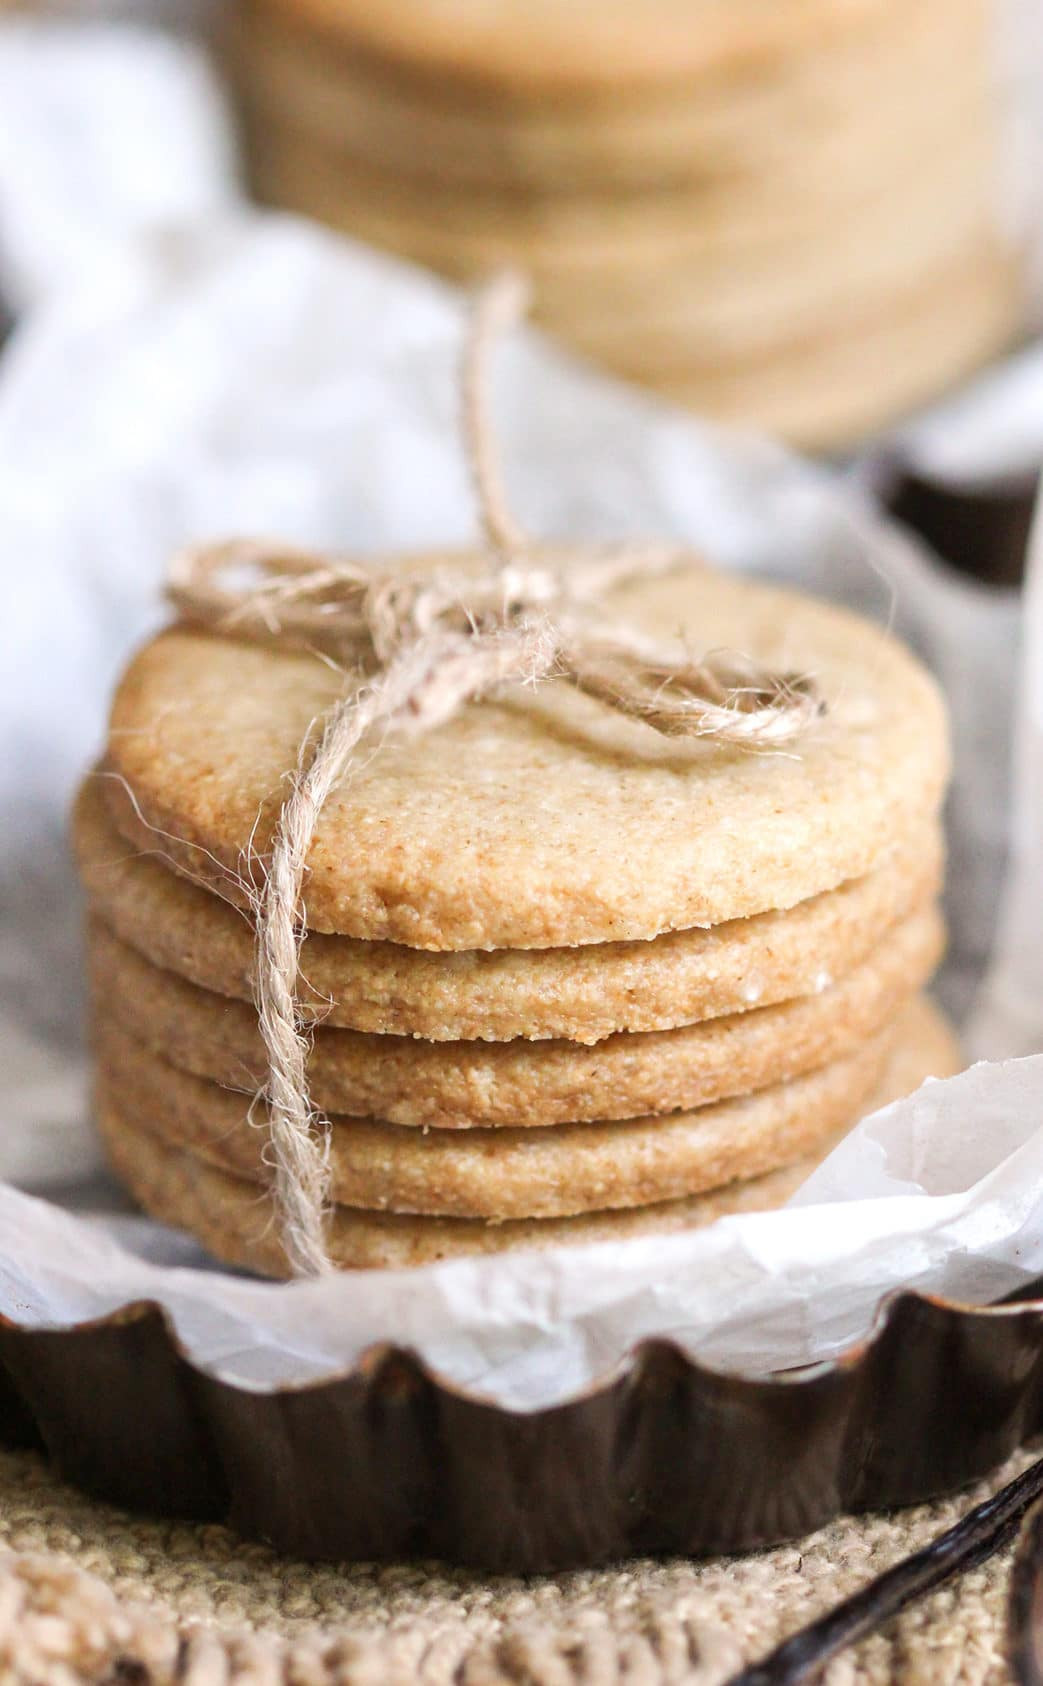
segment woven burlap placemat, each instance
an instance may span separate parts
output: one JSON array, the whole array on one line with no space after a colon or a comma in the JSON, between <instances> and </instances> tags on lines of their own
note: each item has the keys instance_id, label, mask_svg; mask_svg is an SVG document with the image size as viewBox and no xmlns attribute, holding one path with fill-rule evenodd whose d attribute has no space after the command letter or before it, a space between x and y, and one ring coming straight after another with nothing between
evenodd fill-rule
<instances>
[{"instance_id":1,"label":"woven burlap placemat","mask_svg":"<svg viewBox=\"0 0 1043 1686\"><path fill-rule=\"evenodd\" d=\"M283 1560L263 1546L243 1543L225 1528L143 1519L94 1502L62 1484L37 1455L4 1451L0 1453L0 1680L13 1686L165 1686L169 1681L204 1686L592 1686L711 1686L929 1539L1032 1460L1023 1453L971 1494L899 1514L841 1521L795 1544L747 1556L700 1563L640 1560L607 1570L531 1579L487 1578L434 1565L315 1565ZM996 1686L1010 1679L1002 1657L1007 1553L929 1598L830 1666L827 1686L901 1682L915 1686Z\"/></svg>"}]
</instances>

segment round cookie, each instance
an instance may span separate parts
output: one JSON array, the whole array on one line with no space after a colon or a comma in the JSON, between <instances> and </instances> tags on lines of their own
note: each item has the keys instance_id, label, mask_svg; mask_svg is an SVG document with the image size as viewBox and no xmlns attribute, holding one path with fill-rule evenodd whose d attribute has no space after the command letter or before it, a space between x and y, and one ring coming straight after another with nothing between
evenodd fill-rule
<instances>
[{"instance_id":1,"label":"round cookie","mask_svg":"<svg viewBox=\"0 0 1043 1686\"><path fill-rule=\"evenodd\" d=\"M795 1166L703 1195L650 1207L602 1212L561 1219L523 1219L501 1223L334 1208L330 1227L331 1259L341 1269L410 1268L458 1257L627 1238L703 1226L735 1212L766 1209L785 1203L821 1160L812 1156ZM152 1218L191 1231L218 1261L274 1277L290 1275L267 1199L255 1184L221 1170L207 1160L168 1144L103 1106L96 1113L99 1132L113 1173Z\"/></svg>"},{"instance_id":2,"label":"round cookie","mask_svg":"<svg viewBox=\"0 0 1043 1686\"><path fill-rule=\"evenodd\" d=\"M937 893L942 875L942 842L933 820L895 848L872 873L782 912L771 912L719 926L676 932L645 942L585 945L559 949L471 951L437 954L393 944L310 933L302 952L303 1006L323 1023L362 1031L416 1036L435 1041L564 1038L589 1045L616 1032L658 1030L813 993L859 964L895 924ZM82 786L73 814L73 835L79 870L93 911L118 937L152 962L218 994L252 1000L255 952L253 929L241 911L165 868L156 853L135 853L112 826L97 776Z\"/></svg>"},{"instance_id":3,"label":"round cookie","mask_svg":"<svg viewBox=\"0 0 1043 1686\"><path fill-rule=\"evenodd\" d=\"M373 1120L331 1116L331 1197L339 1204L373 1210L492 1219L568 1216L587 1211L639 1206L696 1194L778 1168L808 1154L857 1115L880 1078L895 1037L891 1023L843 1059L750 1096L687 1112L609 1123L564 1124L537 1131L519 1129L417 1130ZM97 1014L95 1096L100 1109L141 1124L169 1145L185 1148L227 1171L264 1184L267 1141L264 1112L245 1095L174 1068L122 1028L118 1012L110 1023Z\"/></svg>"},{"instance_id":4,"label":"round cookie","mask_svg":"<svg viewBox=\"0 0 1043 1686\"><path fill-rule=\"evenodd\" d=\"M709 1223L731 1212L765 1209L786 1201L821 1158L821 1152L786 1170L732 1185L711 1194L634 1210L595 1213L566 1219L531 1219L492 1224L474 1220L412 1216L334 1208L329 1234L331 1258L341 1268L402 1267L426 1264L453 1257L665 1233ZM166 1145L140 1125L109 1108L99 1111L99 1126L113 1170L153 1217L190 1229L219 1260L275 1276L287 1275L286 1260L272 1222L272 1208L253 1183L220 1170L185 1150ZM871 1105L882 1105L912 1090L927 1075L947 1076L963 1064L952 1034L935 1010L920 1000L903 1015L893 1061Z\"/></svg>"},{"instance_id":5,"label":"round cookie","mask_svg":"<svg viewBox=\"0 0 1043 1686\"><path fill-rule=\"evenodd\" d=\"M835 444L864 437L868 430L922 402L973 369L1009 341L1022 289L1017 262L997 235L980 238L934 274L845 330L808 333L767 356L710 367L686 363L682 357L645 368L622 341L615 372L651 387L668 399L725 421L746 422L754 415L763 429L809 445Z\"/></svg>"},{"instance_id":6,"label":"round cookie","mask_svg":"<svg viewBox=\"0 0 1043 1686\"><path fill-rule=\"evenodd\" d=\"M476 1126L532 1126L634 1117L697 1107L765 1087L839 1058L887 1024L900 1003L925 985L942 951L944 932L938 911L931 905L894 928L858 968L816 995L660 1032L618 1033L590 1047L563 1040L446 1043L320 1027L314 1032L308 1078L314 1103L325 1111L380 1118L396 1124L454 1129ZM265 1081L267 1062L254 1008L245 1003L212 995L145 961L96 921L88 938L91 986L99 1012L110 1015L172 1063L218 1082L255 1092Z\"/></svg>"},{"instance_id":7,"label":"round cookie","mask_svg":"<svg viewBox=\"0 0 1043 1686\"><path fill-rule=\"evenodd\" d=\"M901 241L890 238L885 218L875 224L856 207L857 237L833 231L843 242L842 253L822 252L802 236L787 242L784 250L759 260L743 254L729 277L725 262L689 263L681 255L675 265L663 263L660 309L637 271L607 276L582 289L572 280L540 287L541 310L572 347L621 371L631 365L650 381L680 369L712 378L734 368L747 370L790 354L802 342L825 343L857 336L885 318L904 315L926 292L938 293L972 262L980 263L997 249L991 205L967 203L958 190L972 165L964 158L965 174L952 184L953 207L943 230L921 228L928 207L943 198L938 184L928 185L920 202L909 204L909 229Z\"/></svg>"},{"instance_id":8,"label":"round cookie","mask_svg":"<svg viewBox=\"0 0 1043 1686\"><path fill-rule=\"evenodd\" d=\"M814 292L821 310L851 323L876 298L875 276L912 283L924 262L937 267L972 229L983 229L992 206L982 188L994 154L991 133L964 110L922 135L909 136L912 158L882 193L879 171L848 169L843 182L814 156L796 161L789 181L779 169L736 190L734 177L678 185L670 191L616 195L610 217L598 196L506 196L494 187L433 187L383 164L332 147L306 125L259 123L253 150L253 166L264 193L309 210L375 244L455 276L472 277L502 266L516 266L533 278L535 305L555 328L576 336L589 320L591 341L599 328L625 338L626 319L612 321L613 306L639 311L650 335L656 327L655 295L664 287L664 312L676 319L681 289L687 293L687 332L703 357L710 355L717 335L772 307L771 275L789 294L791 270ZM851 299L829 290L840 279L851 289Z\"/></svg>"},{"instance_id":9,"label":"round cookie","mask_svg":"<svg viewBox=\"0 0 1043 1686\"><path fill-rule=\"evenodd\" d=\"M405 77L468 91L476 99L556 103L579 98L590 111L628 99L646 99L687 78L735 74L752 78L770 76L789 56L874 24L880 16L901 17L893 0L697 0L655 0L654 5L562 5L552 0L492 7L479 1L436 7L419 0L394 0L376 7L368 0L251 0L257 10L296 19L322 32L332 53L341 45L358 57Z\"/></svg>"},{"instance_id":10,"label":"round cookie","mask_svg":"<svg viewBox=\"0 0 1043 1686\"><path fill-rule=\"evenodd\" d=\"M226 34L226 64L259 131L305 122L330 147L383 161L408 177L426 177L439 192L457 183L486 182L504 191L556 196L582 188L602 196L609 181L615 194L630 189L659 191L676 183L701 184L722 175L732 183L775 177L787 161L813 169L821 146L823 106L830 124L829 160L839 183L851 179L853 161L844 143L855 138L878 183L902 169L938 106L951 123L954 99L984 84L976 45L983 35L980 0L954 8L950 0L926 6L922 3L881 14L875 26L825 41L789 60L784 77L741 80L719 77L663 86L657 98L600 105L549 102L511 107L464 99L458 86L398 77L369 60L331 50L323 36L260 6L235 18Z\"/></svg>"},{"instance_id":11,"label":"round cookie","mask_svg":"<svg viewBox=\"0 0 1043 1686\"><path fill-rule=\"evenodd\" d=\"M312 929L436 949L544 947L638 939L790 906L873 869L900 838L938 809L949 763L944 707L931 677L890 635L842 609L693 564L666 576L640 579L610 593L605 606L613 615L667 641L685 631L696 649L734 649L778 672L813 674L828 713L783 753L756 752L705 740L668 739L559 683L473 706L421 738L391 735L336 788L318 821L305 890L305 923ZM321 660L177 628L142 649L118 688L111 715L106 792L118 829L138 846L155 848L190 875L240 897L252 860L267 849L287 779L309 727L340 695L344 680Z\"/></svg>"},{"instance_id":12,"label":"round cookie","mask_svg":"<svg viewBox=\"0 0 1043 1686\"><path fill-rule=\"evenodd\" d=\"M977 194L979 225L976 235L934 263L930 276L863 303L860 313L837 322L830 310L823 321L787 335L781 328L772 347L724 360L705 344L700 357L680 332L672 355L662 347L649 366L640 331L600 337L589 321L588 294L615 292L621 320L645 310L647 297L658 293L663 257L642 273L629 266L611 279L607 252L597 275L571 276L547 244L535 277L536 315L555 335L610 371L716 420L756 427L810 449L833 448L857 440L947 388L1011 342L1023 309L1024 285L1018 253L994 225L990 197ZM295 136L269 137L257 148L257 174L265 197L366 241L462 280L495 264L520 261L519 241L496 246L473 239L456 243L435 220L422 224L391 215L374 199L346 198L340 171ZM963 195L959 217L964 225L973 195ZM763 270L766 258L751 253L750 265ZM691 259L700 272L706 260Z\"/></svg>"}]
</instances>

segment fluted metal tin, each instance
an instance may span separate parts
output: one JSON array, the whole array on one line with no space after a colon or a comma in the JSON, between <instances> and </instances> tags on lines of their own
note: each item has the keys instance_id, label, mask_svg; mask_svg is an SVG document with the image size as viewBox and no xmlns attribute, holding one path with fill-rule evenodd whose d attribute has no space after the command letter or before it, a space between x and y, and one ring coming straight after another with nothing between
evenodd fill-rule
<instances>
[{"instance_id":1,"label":"fluted metal tin","mask_svg":"<svg viewBox=\"0 0 1043 1686\"><path fill-rule=\"evenodd\" d=\"M97 1497L162 1515L221 1521L295 1556L352 1559L435 1557L492 1571L532 1572L598 1564L635 1554L732 1552L802 1535L842 1512L905 1505L956 1489L988 1472L1040 1429L1043 1408L1043 1301L976 1309L906 1292L888 1301L871 1336L834 1361L772 1378L727 1377L705 1368L665 1341L644 1342L615 1372L553 1408L518 1413L450 1384L406 1351L389 1346L369 1350L351 1369L307 1385L258 1392L221 1382L191 1362L156 1303L135 1303L99 1321L55 1331L0 1322L0 1436L10 1443L43 1445L64 1477Z\"/></svg>"}]
</instances>

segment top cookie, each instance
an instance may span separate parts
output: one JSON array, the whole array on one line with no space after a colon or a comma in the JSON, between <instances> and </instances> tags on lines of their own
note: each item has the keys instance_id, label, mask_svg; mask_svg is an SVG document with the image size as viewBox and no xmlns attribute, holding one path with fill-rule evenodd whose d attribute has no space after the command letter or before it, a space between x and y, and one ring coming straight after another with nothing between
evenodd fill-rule
<instances>
[{"instance_id":1,"label":"top cookie","mask_svg":"<svg viewBox=\"0 0 1043 1686\"><path fill-rule=\"evenodd\" d=\"M368 55L388 70L469 85L474 94L525 98L600 94L624 97L669 87L687 77L725 71L753 73L779 55L822 44L830 35L891 14L891 0L654 0L638 7L624 0L521 0L492 6L485 0L349 0L252 0L256 9L295 16Z\"/></svg>"},{"instance_id":2,"label":"top cookie","mask_svg":"<svg viewBox=\"0 0 1043 1686\"><path fill-rule=\"evenodd\" d=\"M665 639L682 633L694 650L737 650L776 670L812 675L828 710L796 745L774 752L669 738L619 716L561 682L466 708L452 721L421 738L391 738L368 751L325 806L309 859L305 916L311 929L434 949L525 948L640 939L792 905L871 870L916 816L936 811L949 767L944 705L929 674L890 636L847 612L787 591L712 572L694 567L618 588L607 605L613 613ZM112 711L105 790L122 833L233 899L242 899L242 880L267 843L304 735L341 692L345 680L321 660L175 628L145 646L118 687Z\"/></svg>"}]
</instances>

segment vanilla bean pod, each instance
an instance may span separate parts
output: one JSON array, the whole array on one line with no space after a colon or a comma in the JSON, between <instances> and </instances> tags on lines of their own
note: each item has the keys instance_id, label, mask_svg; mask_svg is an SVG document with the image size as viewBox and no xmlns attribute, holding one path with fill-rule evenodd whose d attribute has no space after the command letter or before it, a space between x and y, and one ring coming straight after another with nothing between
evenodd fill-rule
<instances>
[{"instance_id":1,"label":"vanilla bean pod","mask_svg":"<svg viewBox=\"0 0 1043 1686\"><path fill-rule=\"evenodd\" d=\"M1008 1659L1017 1686L1043 1686L1043 1502L1038 1502L1029 1509L1024 1520L1013 1562L1008 1596L1007 1627Z\"/></svg>"}]
</instances>

